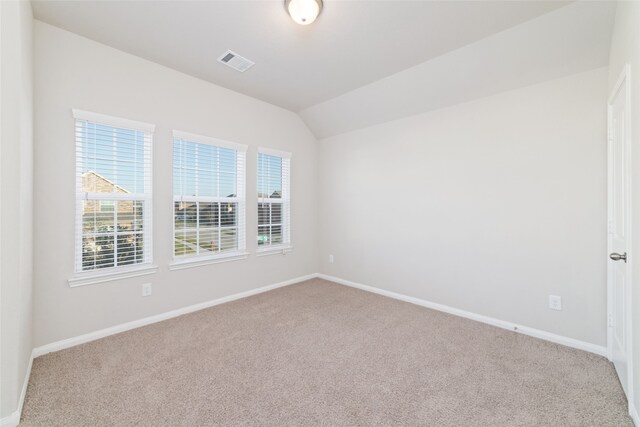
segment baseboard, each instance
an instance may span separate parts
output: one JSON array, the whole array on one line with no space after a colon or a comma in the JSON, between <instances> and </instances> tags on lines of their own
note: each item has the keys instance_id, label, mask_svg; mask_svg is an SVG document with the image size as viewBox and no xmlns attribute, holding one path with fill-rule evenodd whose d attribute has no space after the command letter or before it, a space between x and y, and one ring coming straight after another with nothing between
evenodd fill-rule
<instances>
[{"instance_id":1,"label":"baseboard","mask_svg":"<svg viewBox=\"0 0 640 427\"><path fill-rule=\"evenodd\" d=\"M165 320L228 302L244 298L271 290L318 277L329 281L396 299L439 311L513 331L537 338L600 355L606 357L606 347L597 345L567 337L501 320L421 299L381 289L320 273L315 273L216 299L118 325L75 337L51 343L34 349L32 355L32 359L48 353L61 350L119 333ZM4 417L0 422L0 427L4 427Z\"/></svg>"},{"instance_id":2,"label":"baseboard","mask_svg":"<svg viewBox=\"0 0 640 427\"><path fill-rule=\"evenodd\" d=\"M26 395L29 380L33 362L34 358L34 353L32 350L30 358L23 382L23 385L19 399L18 406L17 410L10 415L6 417L0 419L0 427L15 427L19 424Z\"/></svg>"},{"instance_id":3,"label":"baseboard","mask_svg":"<svg viewBox=\"0 0 640 427\"><path fill-rule=\"evenodd\" d=\"M637 411L633 402L629 402L629 414L633 421L636 427L640 427L640 417Z\"/></svg>"},{"instance_id":4,"label":"baseboard","mask_svg":"<svg viewBox=\"0 0 640 427\"><path fill-rule=\"evenodd\" d=\"M318 274L317 277L333 282L355 288L403 301L450 314L520 333L537 338L574 348L597 354L606 357L606 347L597 345L567 337L540 330L485 316L459 309L425 300L385 290L324 274Z\"/></svg>"},{"instance_id":5,"label":"baseboard","mask_svg":"<svg viewBox=\"0 0 640 427\"><path fill-rule=\"evenodd\" d=\"M228 302L244 298L307 280L317 278L317 273L307 275L274 284L235 294L209 301L192 305L178 309L156 315L125 323L67 339L55 342L38 347L34 349L34 357L38 357L48 353L65 349L123 332L197 311Z\"/></svg>"},{"instance_id":6,"label":"baseboard","mask_svg":"<svg viewBox=\"0 0 640 427\"><path fill-rule=\"evenodd\" d=\"M593 344L532 328L518 325L505 321L417 298L385 290L324 274L315 273L289 280L193 305L96 331L87 334L59 341L35 348L32 352L21 394L18 409L10 415L0 419L0 427L14 427L19 424L32 365L34 358L48 353L61 350L154 323L247 297L314 278L319 278L343 285L359 289L465 318L563 345L597 354L606 357L606 347ZM640 418L632 402L629 402L629 413L636 426L640 427Z\"/></svg>"},{"instance_id":7,"label":"baseboard","mask_svg":"<svg viewBox=\"0 0 640 427\"><path fill-rule=\"evenodd\" d=\"M20 419L21 414L17 411L15 411L10 415L0 419L0 427L14 427L18 426Z\"/></svg>"}]
</instances>

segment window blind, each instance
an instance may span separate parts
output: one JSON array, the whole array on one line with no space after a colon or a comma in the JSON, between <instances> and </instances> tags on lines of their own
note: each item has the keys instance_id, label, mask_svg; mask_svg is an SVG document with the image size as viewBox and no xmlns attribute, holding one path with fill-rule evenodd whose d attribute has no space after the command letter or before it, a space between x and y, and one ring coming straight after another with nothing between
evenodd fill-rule
<instances>
[{"instance_id":1,"label":"window blind","mask_svg":"<svg viewBox=\"0 0 640 427\"><path fill-rule=\"evenodd\" d=\"M285 249L289 248L291 244L290 231L290 162L291 154L259 147L258 154L258 172L257 176L258 198L258 233L257 242L259 251Z\"/></svg>"},{"instance_id":2,"label":"window blind","mask_svg":"<svg viewBox=\"0 0 640 427\"><path fill-rule=\"evenodd\" d=\"M153 125L73 109L75 124L76 164L76 272L127 268L139 264L150 264L152 260L152 220L151 207L152 189L151 158Z\"/></svg>"},{"instance_id":3,"label":"window blind","mask_svg":"<svg viewBox=\"0 0 640 427\"><path fill-rule=\"evenodd\" d=\"M203 136L174 131L173 160L174 224L174 258L182 260L223 257L243 254L246 248L245 205L245 178L246 146Z\"/></svg>"}]
</instances>

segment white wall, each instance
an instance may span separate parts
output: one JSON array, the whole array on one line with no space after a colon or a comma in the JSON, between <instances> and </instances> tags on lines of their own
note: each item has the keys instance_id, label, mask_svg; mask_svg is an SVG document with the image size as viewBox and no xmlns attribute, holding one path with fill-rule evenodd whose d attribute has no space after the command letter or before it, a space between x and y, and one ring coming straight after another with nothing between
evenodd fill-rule
<instances>
[{"instance_id":1,"label":"white wall","mask_svg":"<svg viewBox=\"0 0 640 427\"><path fill-rule=\"evenodd\" d=\"M1 95L0 114L0 233L2 237L0 248L0 364L0 418L2 423L17 423L19 401L28 368L32 346L32 271L33 149L32 129L33 125L32 25L33 21L30 2L1 1L0 6L0 91Z\"/></svg>"},{"instance_id":2,"label":"white wall","mask_svg":"<svg viewBox=\"0 0 640 427\"><path fill-rule=\"evenodd\" d=\"M511 90L602 67L607 66L611 32L616 6L614 1L576 1L550 12L441 55L422 63L302 110L300 114L317 137L325 138L386 122L451 106Z\"/></svg>"},{"instance_id":3,"label":"white wall","mask_svg":"<svg viewBox=\"0 0 640 427\"><path fill-rule=\"evenodd\" d=\"M317 272L316 204L317 169L316 164L316 140L296 114L183 74L97 43L49 25L35 21L35 121L35 240L35 284L34 319L35 347L114 325ZM292 152L292 241L294 248L292 254L257 257L253 253L248 259L175 271L167 270L172 258L172 129L215 137L248 145L247 204L248 250L255 252L257 229L257 201L249 197L256 194L256 147L261 146ZM74 270L74 220L74 127L71 108L81 109L156 124L153 147L154 187L154 264L159 265L159 272L153 275L75 288L70 288L67 283ZM153 296L142 299L140 284L153 283ZM216 66L214 55L202 59Z\"/></svg>"},{"instance_id":4,"label":"white wall","mask_svg":"<svg viewBox=\"0 0 640 427\"><path fill-rule=\"evenodd\" d=\"M640 49L640 2L618 2L610 55L609 78L609 94L612 90L625 64L631 64L632 108L631 132L632 142L632 163L633 167L632 186L632 240L631 244L632 272L632 290L633 318L632 324L633 342L633 357L634 378L633 385L636 422L640 422L637 413L640 408L640 264L637 260L640 253L640 182Z\"/></svg>"},{"instance_id":5,"label":"white wall","mask_svg":"<svg viewBox=\"0 0 640 427\"><path fill-rule=\"evenodd\" d=\"M599 69L325 139L320 142L320 242L321 272L341 278L600 345L606 343L606 100L607 68ZM548 310L548 294L563 296L563 311ZM328 254L334 254L336 263L328 264Z\"/></svg>"}]
</instances>

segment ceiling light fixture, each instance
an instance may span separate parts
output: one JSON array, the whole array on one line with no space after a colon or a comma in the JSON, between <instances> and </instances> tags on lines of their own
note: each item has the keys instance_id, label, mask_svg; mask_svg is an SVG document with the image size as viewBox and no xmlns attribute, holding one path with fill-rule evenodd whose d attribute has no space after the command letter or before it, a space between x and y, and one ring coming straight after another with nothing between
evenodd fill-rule
<instances>
[{"instance_id":1,"label":"ceiling light fixture","mask_svg":"<svg viewBox=\"0 0 640 427\"><path fill-rule=\"evenodd\" d=\"M322 0L284 0L285 8L295 23L302 25L308 25L314 22L322 10L323 4Z\"/></svg>"}]
</instances>

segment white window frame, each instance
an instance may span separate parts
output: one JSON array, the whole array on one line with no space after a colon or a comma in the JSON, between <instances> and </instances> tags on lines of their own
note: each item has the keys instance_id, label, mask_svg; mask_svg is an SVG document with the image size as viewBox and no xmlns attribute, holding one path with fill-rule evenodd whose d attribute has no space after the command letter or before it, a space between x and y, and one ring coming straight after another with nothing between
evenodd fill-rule
<instances>
[{"instance_id":1,"label":"white window frame","mask_svg":"<svg viewBox=\"0 0 640 427\"><path fill-rule=\"evenodd\" d=\"M229 261L233 261L248 258L248 253L246 249L246 161L247 145L241 144L220 139L177 130L173 130L172 148L177 140L209 145L237 151L236 160L236 198L225 197L192 196L176 195L172 186L172 256L173 262L169 265L170 270L174 270ZM176 231L175 216L175 202L227 203L232 202L237 203L238 208L237 217L237 236L238 247L236 251L222 252L213 255L207 254L195 254L176 256L175 251L175 235ZM175 165L175 160L172 155L172 172Z\"/></svg>"},{"instance_id":2,"label":"white window frame","mask_svg":"<svg viewBox=\"0 0 640 427\"><path fill-rule=\"evenodd\" d=\"M74 136L76 151L76 181L75 244L75 257L74 276L67 281L70 287L94 284L155 273L158 269L153 264L152 180L152 148L155 125L147 123L101 114L75 109L71 109L74 121ZM145 155L144 159L145 177L144 193L133 193L129 194L115 193L91 193L82 191L82 142L78 137L76 129L78 121L86 121L108 126L146 133L144 144ZM144 205L143 214L143 223L144 261L132 265L118 266L89 270L82 270L83 210L83 204L85 200L103 201L143 201Z\"/></svg>"},{"instance_id":3,"label":"white window frame","mask_svg":"<svg viewBox=\"0 0 640 427\"><path fill-rule=\"evenodd\" d=\"M277 203L282 205L282 243L278 244L258 245L257 240L255 243L257 246L257 256L276 254L285 254L291 252L293 248L291 241L291 163L292 153L263 147L259 147L256 157L256 161L259 162L260 154L278 157L282 158L282 194L280 199L257 197L258 203L256 207L256 213L258 217L256 232L259 230L259 204L272 204ZM256 183L261 179L258 173L259 163L256 163Z\"/></svg>"}]
</instances>

